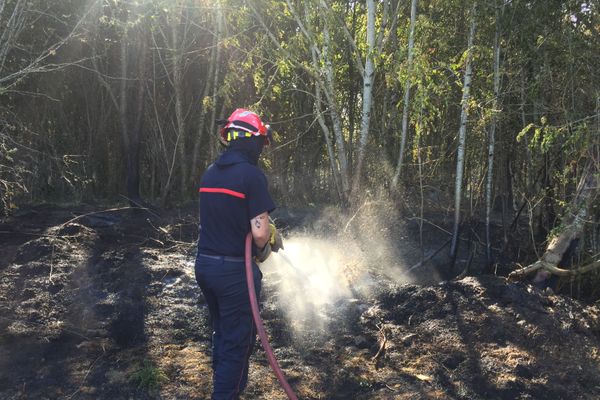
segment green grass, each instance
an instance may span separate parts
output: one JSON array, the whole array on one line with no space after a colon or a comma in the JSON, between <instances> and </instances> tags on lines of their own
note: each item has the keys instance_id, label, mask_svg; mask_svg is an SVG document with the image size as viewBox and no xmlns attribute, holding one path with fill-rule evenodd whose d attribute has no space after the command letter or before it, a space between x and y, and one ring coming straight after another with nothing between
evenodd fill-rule
<instances>
[{"instance_id":1,"label":"green grass","mask_svg":"<svg viewBox=\"0 0 600 400\"><path fill-rule=\"evenodd\" d=\"M166 374L159 369L149 360L144 360L142 364L129 378L130 382L136 384L138 388L149 391L153 391L159 388L164 383L168 381Z\"/></svg>"}]
</instances>

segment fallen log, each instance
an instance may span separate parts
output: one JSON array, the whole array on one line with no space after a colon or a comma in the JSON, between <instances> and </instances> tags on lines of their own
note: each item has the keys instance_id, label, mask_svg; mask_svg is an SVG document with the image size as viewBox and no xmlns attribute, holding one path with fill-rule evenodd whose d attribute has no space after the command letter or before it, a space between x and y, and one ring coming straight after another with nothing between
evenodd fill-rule
<instances>
[{"instance_id":1,"label":"fallen log","mask_svg":"<svg viewBox=\"0 0 600 400\"><path fill-rule=\"evenodd\" d=\"M600 260L597 260L589 264L573 269L564 269L539 260L534 263L526 267L514 271L510 273L508 278L511 280L517 280L521 279L535 271L541 270L545 270L552 274L563 277L568 276L572 276L589 272L594 270L600 268Z\"/></svg>"},{"instance_id":2,"label":"fallen log","mask_svg":"<svg viewBox=\"0 0 600 400\"><path fill-rule=\"evenodd\" d=\"M564 228L551 240L541 258L532 264L520 269L511 272L508 277L509 280L518 280L522 279L533 272L540 270L544 270L559 276L566 276L580 274L594 270L600 266L600 260L578 268L567 270L559 267L560 263L573 240L581 237L589 214L595 199L597 198L600 187L600 175L596 168L597 167L591 159L587 164L583 174L579 182L576 194L570 207L560 223Z\"/></svg>"}]
</instances>

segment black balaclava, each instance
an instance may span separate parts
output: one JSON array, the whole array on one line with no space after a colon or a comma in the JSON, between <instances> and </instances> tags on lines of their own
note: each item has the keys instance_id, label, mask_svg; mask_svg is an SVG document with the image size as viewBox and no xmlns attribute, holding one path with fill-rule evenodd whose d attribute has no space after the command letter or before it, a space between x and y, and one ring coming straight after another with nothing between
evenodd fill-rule
<instances>
[{"instance_id":1,"label":"black balaclava","mask_svg":"<svg viewBox=\"0 0 600 400\"><path fill-rule=\"evenodd\" d=\"M250 137L239 138L230 142L227 151L235 151L241 153L252 165L257 165L260 156L265 142L265 136L252 136Z\"/></svg>"}]
</instances>

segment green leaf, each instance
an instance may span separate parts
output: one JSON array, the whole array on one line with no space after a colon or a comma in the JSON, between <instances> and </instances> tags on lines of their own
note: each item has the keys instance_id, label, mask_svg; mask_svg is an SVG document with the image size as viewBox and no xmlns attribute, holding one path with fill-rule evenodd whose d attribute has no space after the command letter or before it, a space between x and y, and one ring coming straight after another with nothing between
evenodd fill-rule
<instances>
[{"instance_id":1,"label":"green leaf","mask_svg":"<svg viewBox=\"0 0 600 400\"><path fill-rule=\"evenodd\" d=\"M533 125L535 124L531 123L526 126L518 133L516 138L517 142L520 142L525 135L535 126Z\"/></svg>"}]
</instances>

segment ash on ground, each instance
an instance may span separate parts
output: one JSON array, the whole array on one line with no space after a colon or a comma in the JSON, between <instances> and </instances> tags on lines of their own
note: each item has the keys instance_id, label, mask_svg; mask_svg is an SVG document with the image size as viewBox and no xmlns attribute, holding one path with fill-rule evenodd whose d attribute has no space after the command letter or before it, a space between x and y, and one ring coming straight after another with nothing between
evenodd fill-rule
<instances>
[{"instance_id":1,"label":"ash on ground","mask_svg":"<svg viewBox=\"0 0 600 400\"><path fill-rule=\"evenodd\" d=\"M67 209L41 205L21 212L0 225L0 399L209 399L211 384L209 315L192 273L195 250L196 216L179 211L160 216L129 210L105 212L97 209ZM498 276L479 276L433 284L399 283L376 267L345 265L337 272L345 272L344 289L324 302L313 302L306 313L296 316L279 284L286 278L281 271L265 271L261 313L280 364L300 399L600 399L600 312L598 307L536 289L525 283L510 283ZM251 359L250 382L243 399L285 399L259 345Z\"/></svg>"}]
</instances>

